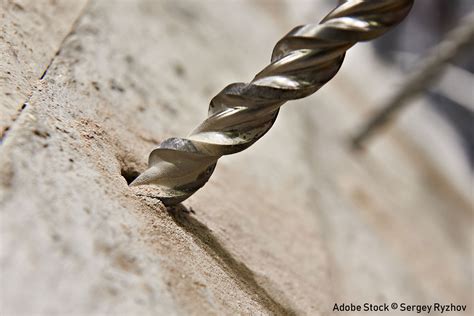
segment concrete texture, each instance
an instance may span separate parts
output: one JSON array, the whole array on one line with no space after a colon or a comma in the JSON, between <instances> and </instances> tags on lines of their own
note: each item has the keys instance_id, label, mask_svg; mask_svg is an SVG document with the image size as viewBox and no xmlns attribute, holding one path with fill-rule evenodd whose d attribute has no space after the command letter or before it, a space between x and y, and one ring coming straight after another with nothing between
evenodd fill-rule
<instances>
[{"instance_id":1,"label":"concrete texture","mask_svg":"<svg viewBox=\"0 0 474 316\"><path fill-rule=\"evenodd\" d=\"M463 178L465 165L456 153L460 151L448 127L419 101L419 106L406 114L396 128L379 139L364 153L354 154L347 145L348 136L380 99L387 96L401 74L378 63L367 45L352 50L336 79L310 98L285 105L273 129L249 150L222 159L208 185L178 208L166 209L158 200L143 197L128 187L126 179L145 169L148 153L165 137L186 134L204 118L210 98L229 82L248 80L267 63L274 43L294 25L317 21L329 8L312 1L291 2L239 1L140 1L98 1L89 3L72 30L61 32L65 37L50 64L43 62L44 76L30 75L32 93L17 94L26 105L5 135L0 150L1 313L5 315L117 315L205 315L330 314L334 303L379 303L404 302L416 304L435 302L469 304L472 296L473 213L469 179ZM429 153L438 147L447 150L442 160ZM72 25L78 8L69 8L67 25ZM20 78L6 75L5 82L14 87ZM27 44L45 51L40 41Z\"/></svg>"},{"instance_id":2,"label":"concrete texture","mask_svg":"<svg viewBox=\"0 0 474 316\"><path fill-rule=\"evenodd\" d=\"M0 69L0 99L1 103L0 112L0 139L4 137L11 124L17 117L26 100L31 96L37 81L47 69L52 59L59 51L63 40L73 27L74 23L84 7L86 0L68 1L69 0L49 1L21 0L2 0L0 7L0 54L1 58Z\"/></svg>"}]
</instances>

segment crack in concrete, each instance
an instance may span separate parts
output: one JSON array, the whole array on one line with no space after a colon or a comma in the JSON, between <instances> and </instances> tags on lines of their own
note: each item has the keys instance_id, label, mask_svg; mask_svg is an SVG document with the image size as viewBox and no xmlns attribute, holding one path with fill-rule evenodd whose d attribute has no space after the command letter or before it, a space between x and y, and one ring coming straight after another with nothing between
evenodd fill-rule
<instances>
[{"instance_id":1,"label":"crack in concrete","mask_svg":"<svg viewBox=\"0 0 474 316\"><path fill-rule=\"evenodd\" d=\"M70 29L59 44L57 49L55 53L47 65L44 71L40 77L39 77L38 81L42 81L45 77L48 71L56 58L60 53L67 39L73 34L79 23L81 18L83 17L89 6L91 0L86 0L86 1L83 7L80 11L76 18L71 25ZM32 96L36 89L33 89L28 95L27 99L23 103L23 105L17 113L12 119L10 125L6 127L2 132L1 130L0 139L0 147L4 143L10 130L11 130L21 116L25 110L29 106L29 102Z\"/></svg>"}]
</instances>

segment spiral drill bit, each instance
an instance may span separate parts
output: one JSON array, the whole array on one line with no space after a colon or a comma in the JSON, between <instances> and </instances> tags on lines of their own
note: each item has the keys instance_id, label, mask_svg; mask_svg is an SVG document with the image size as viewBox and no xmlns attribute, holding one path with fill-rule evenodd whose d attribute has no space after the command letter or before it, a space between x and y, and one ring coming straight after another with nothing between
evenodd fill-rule
<instances>
[{"instance_id":1,"label":"spiral drill bit","mask_svg":"<svg viewBox=\"0 0 474 316\"><path fill-rule=\"evenodd\" d=\"M347 0L342 2L318 24L310 24L296 27L280 40L274 48L270 64L255 76L251 83L233 83L227 86L211 100L208 112L208 118L185 138L169 138L160 143L158 147L149 154L149 168L132 182L131 186L148 185L153 186L153 195L163 201L164 205L173 205L185 200L205 184L212 174L218 160L221 156L237 153L251 146L269 130L275 121L281 106L288 100L303 98L312 94L334 77L342 64L346 51L357 42L371 40L382 35L404 19L412 7L414 0Z\"/></svg>"}]
</instances>

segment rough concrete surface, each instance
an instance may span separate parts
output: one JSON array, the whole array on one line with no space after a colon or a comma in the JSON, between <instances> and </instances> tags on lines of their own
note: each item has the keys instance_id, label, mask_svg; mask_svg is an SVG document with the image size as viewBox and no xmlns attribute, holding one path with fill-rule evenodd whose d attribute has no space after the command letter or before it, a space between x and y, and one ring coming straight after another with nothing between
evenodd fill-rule
<instances>
[{"instance_id":1,"label":"rough concrete surface","mask_svg":"<svg viewBox=\"0 0 474 316\"><path fill-rule=\"evenodd\" d=\"M0 69L0 93L1 97L0 118L0 138L2 138L18 115L25 102L33 92L36 82L46 70L53 57L59 52L62 41L71 30L76 20L84 7L86 0L79 0L73 1L63 0L57 1L53 0L47 1L25 0L1 0L0 11L0 54L1 58Z\"/></svg>"},{"instance_id":2,"label":"rough concrete surface","mask_svg":"<svg viewBox=\"0 0 474 316\"><path fill-rule=\"evenodd\" d=\"M472 312L473 246L472 193L464 161L454 154L433 155L439 148L455 154L460 150L448 126L419 101L391 131L377 139L365 153L354 154L347 145L348 136L389 92L401 75L379 63L366 45L352 49L337 77L313 97L286 104L272 130L249 150L221 159L210 182L181 206L168 210L158 200L142 197L128 187L126 181L145 169L148 153L165 137L186 134L204 118L210 98L228 83L248 80L268 62L273 44L294 25L318 21L329 8L317 1L216 1L103 1L92 1L81 11L81 2L59 1L64 11L54 18L54 32L42 31L43 39L31 36L23 41L34 50L29 54L13 34L9 46L31 57L17 60L16 75L5 73L9 58L1 61L2 124L9 127L0 146L0 253L1 275L0 310L2 315L292 315L330 314L334 303L401 302L417 304L438 302L468 304L467 316ZM13 21L23 19L13 15L15 4L7 1L1 11ZM53 2L36 6L47 21ZM20 35L29 24L7 25ZM15 116L14 105L28 104ZM28 5L20 4L29 15Z\"/></svg>"}]
</instances>

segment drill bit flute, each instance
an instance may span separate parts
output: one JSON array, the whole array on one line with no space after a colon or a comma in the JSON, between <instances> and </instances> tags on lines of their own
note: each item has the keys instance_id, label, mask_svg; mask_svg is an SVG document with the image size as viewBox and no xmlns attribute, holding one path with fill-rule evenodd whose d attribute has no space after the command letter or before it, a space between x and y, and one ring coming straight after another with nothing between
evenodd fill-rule
<instances>
[{"instance_id":1,"label":"drill bit flute","mask_svg":"<svg viewBox=\"0 0 474 316\"><path fill-rule=\"evenodd\" d=\"M167 205L174 205L186 199L207 182L221 156L239 152L249 147L265 134L275 122L279 109L286 101L305 97L314 93L334 76L342 64L346 51L358 41L368 41L380 36L404 19L412 7L414 0L345 0L317 24L310 24L296 27L281 39L274 48L270 64L264 69L249 83L234 83L227 86L211 100L208 112L208 118L185 138L170 138L163 141L149 156L149 168L130 184L134 186L151 185L156 191L155 195Z\"/></svg>"}]
</instances>

